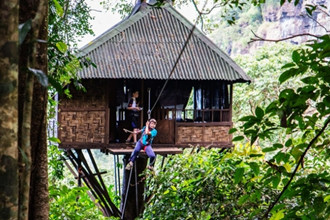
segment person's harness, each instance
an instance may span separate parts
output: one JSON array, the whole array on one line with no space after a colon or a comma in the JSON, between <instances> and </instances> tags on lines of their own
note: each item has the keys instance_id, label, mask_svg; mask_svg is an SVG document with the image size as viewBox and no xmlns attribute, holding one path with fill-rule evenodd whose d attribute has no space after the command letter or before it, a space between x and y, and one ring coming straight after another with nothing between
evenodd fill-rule
<instances>
[{"instance_id":1,"label":"person's harness","mask_svg":"<svg viewBox=\"0 0 330 220\"><path fill-rule=\"evenodd\" d=\"M151 134L149 135L145 133L145 128L142 134L142 136L139 141L141 142L141 144L145 147L143 148L145 152L145 150L147 147L147 146L151 145L151 144L153 140L153 138ZM142 143L144 142L147 144Z\"/></svg>"}]
</instances>

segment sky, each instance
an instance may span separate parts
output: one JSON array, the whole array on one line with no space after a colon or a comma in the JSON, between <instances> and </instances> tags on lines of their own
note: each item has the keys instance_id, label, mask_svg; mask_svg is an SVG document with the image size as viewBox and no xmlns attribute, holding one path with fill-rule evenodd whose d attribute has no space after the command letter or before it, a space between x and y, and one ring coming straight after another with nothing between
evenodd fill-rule
<instances>
[{"instance_id":1,"label":"sky","mask_svg":"<svg viewBox=\"0 0 330 220\"><path fill-rule=\"evenodd\" d=\"M117 12L115 15L111 10L107 11L100 5L100 1L98 0L86 0L87 4L92 7L90 8L92 9L91 14L95 19L91 21L92 28L95 34L94 36L92 35L86 35L79 39L78 46L80 48L87 44L107 30L122 20ZM197 12L190 6L191 7L187 6L177 10L193 23L195 21L193 20L197 18ZM135 0L131 1L135 2Z\"/></svg>"}]
</instances>

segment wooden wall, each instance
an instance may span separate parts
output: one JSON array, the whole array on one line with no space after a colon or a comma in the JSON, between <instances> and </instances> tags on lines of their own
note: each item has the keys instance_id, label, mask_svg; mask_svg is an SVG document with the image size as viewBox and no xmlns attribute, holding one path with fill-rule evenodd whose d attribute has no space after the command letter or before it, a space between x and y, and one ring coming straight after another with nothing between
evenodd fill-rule
<instances>
[{"instance_id":1,"label":"wooden wall","mask_svg":"<svg viewBox=\"0 0 330 220\"><path fill-rule=\"evenodd\" d=\"M72 94L72 98L70 99L65 96L60 97L59 110L59 138L63 144L68 143L108 143L109 139L109 116L107 80L84 80L83 84L88 92L76 90L72 84L70 90Z\"/></svg>"}]
</instances>

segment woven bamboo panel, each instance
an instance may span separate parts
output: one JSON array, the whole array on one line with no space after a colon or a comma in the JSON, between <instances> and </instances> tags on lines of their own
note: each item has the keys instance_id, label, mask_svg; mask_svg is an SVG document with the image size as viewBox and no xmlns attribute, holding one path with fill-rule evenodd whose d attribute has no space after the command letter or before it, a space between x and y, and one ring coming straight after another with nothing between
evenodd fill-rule
<instances>
[{"instance_id":1,"label":"woven bamboo panel","mask_svg":"<svg viewBox=\"0 0 330 220\"><path fill-rule=\"evenodd\" d=\"M198 143L199 142L201 143L206 142L210 143L223 142L231 142L231 137L228 133L228 132L230 128L226 126L209 126L204 127L198 126L194 127L190 126L184 127L185 126L181 126L177 128L178 130L177 143L180 144Z\"/></svg>"},{"instance_id":2,"label":"woven bamboo panel","mask_svg":"<svg viewBox=\"0 0 330 220\"><path fill-rule=\"evenodd\" d=\"M68 142L71 143L105 143L105 118L106 114L105 111L90 111L88 112L60 112L60 119L61 123L60 126L61 132L59 137L62 143Z\"/></svg>"},{"instance_id":3,"label":"woven bamboo panel","mask_svg":"<svg viewBox=\"0 0 330 220\"><path fill-rule=\"evenodd\" d=\"M101 80L86 80L82 82L85 88L86 88L86 92L72 88L71 87L70 91L73 97L69 99L65 96L61 97L60 106L61 109L76 108L81 109L100 108L104 107L105 108L107 104L106 99L106 82Z\"/></svg>"},{"instance_id":4,"label":"woven bamboo panel","mask_svg":"<svg viewBox=\"0 0 330 220\"><path fill-rule=\"evenodd\" d=\"M219 127L205 127L204 134L204 141L207 142L230 142L231 140L229 133L228 135L229 129L229 127L226 127L223 126Z\"/></svg>"},{"instance_id":5,"label":"woven bamboo panel","mask_svg":"<svg viewBox=\"0 0 330 220\"><path fill-rule=\"evenodd\" d=\"M182 143L203 142L203 127L178 127L178 131L177 143L181 144Z\"/></svg>"}]
</instances>

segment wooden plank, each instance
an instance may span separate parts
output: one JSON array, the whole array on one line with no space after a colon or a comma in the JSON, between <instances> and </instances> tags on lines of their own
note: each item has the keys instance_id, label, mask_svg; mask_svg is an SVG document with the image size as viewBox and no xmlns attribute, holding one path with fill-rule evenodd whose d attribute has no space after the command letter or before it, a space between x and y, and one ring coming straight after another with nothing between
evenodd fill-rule
<instances>
[{"instance_id":1,"label":"wooden plank","mask_svg":"<svg viewBox=\"0 0 330 220\"><path fill-rule=\"evenodd\" d=\"M126 149L130 150L134 149L134 144L117 143L103 144L92 144L72 143L61 143L58 148L65 149L99 149L107 151L111 150L122 149ZM229 148L235 146L230 142L195 142L197 143L190 142L192 143L171 144L154 144L152 145L153 149L161 149L190 148L194 145L198 145L202 147L204 147L208 146L214 148Z\"/></svg>"},{"instance_id":2,"label":"wooden plank","mask_svg":"<svg viewBox=\"0 0 330 220\"><path fill-rule=\"evenodd\" d=\"M155 153L156 154L180 154L184 151L182 149L178 148L153 148L153 150ZM132 148L112 148L107 150L112 154L131 154L134 149ZM146 154L143 150L139 152L142 155L146 155Z\"/></svg>"}]
</instances>

